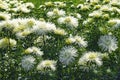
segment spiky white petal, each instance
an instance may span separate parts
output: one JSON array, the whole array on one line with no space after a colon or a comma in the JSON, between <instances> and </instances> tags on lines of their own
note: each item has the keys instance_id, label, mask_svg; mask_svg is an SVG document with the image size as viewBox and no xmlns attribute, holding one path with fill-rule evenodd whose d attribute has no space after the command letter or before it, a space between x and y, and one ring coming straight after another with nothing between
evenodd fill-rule
<instances>
[{"instance_id":1,"label":"spiky white petal","mask_svg":"<svg viewBox=\"0 0 120 80\"><path fill-rule=\"evenodd\" d=\"M35 63L35 58L33 56L29 55L28 56L24 56L22 59L21 63L23 68L28 71L29 70L33 68Z\"/></svg>"},{"instance_id":2,"label":"spiky white petal","mask_svg":"<svg viewBox=\"0 0 120 80\"><path fill-rule=\"evenodd\" d=\"M55 71L56 69L56 61L52 60L44 60L40 62L37 66L37 70L42 71L40 72L44 72L49 71L47 72L51 71Z\"/></svg>"},{"instance_id":3,"label":"spiky white petal","mask_svg":"<svg viewBox=\"0 0 120 80\"><path fill-rule=\"evenodd\" d=\"M58 19L58 23L61 24L65 24L69 27L73 27L71 28L76 27L74 28L78 27L78 19L72 16L64 16L66 17L61 17Z\"/></svg>"},{"instance_id":4,"label":"spiky white petal","mask_svg":"<svg viewBox=\"0 0 120 80\"><path fill-rule=\"evenodd\" d=\"M84 53L80 59L79 58L78 64L82 66L82 68L86 69L90 68L94 68L96 64L96 66L101 66L103 62L102 61L102 53L96 52L86 52L88 53Z\"/></svg>"},{"instance_id":5,"label":"spiky white petal","mask_svg":"<svg viewBox=\"0 0 120 80\"><path fill-rule=\"evenodd\" d=\"M68 65L74 61L76 59L74 58L78 56L77 51L77 49L71 46L67 46L69 47L63 47L59 53L59 60L62 64L67 65Z\"/></svg>"},{"instance_id":6,"label":"spiky white petal","mask_svg":"<svg viewBox=\"0 0 120 80\"><path fill-rule=\"evenodd\" d=\"M117 43L118 45L117 38L115 36L109 35L103 35L105 36L101 36L98 42L99 48L100 46L103 51L107 51L111 53L111 52L116 50L118 48Z\"/></svg>"}]
</instances>

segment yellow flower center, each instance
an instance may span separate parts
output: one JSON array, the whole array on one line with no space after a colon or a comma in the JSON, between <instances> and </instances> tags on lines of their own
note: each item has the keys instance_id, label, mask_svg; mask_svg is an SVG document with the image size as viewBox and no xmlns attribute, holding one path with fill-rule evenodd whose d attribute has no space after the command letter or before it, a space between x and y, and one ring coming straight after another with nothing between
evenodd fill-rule
<instances>
[{"instance_id":1,"label":"yellow flower center","mask_svg":"<svg viewBox=\"0 0 120 80\"><path fill-rule=\"evenodd\" d=\"M68 16L65 20L65 22L71 22L71 20Z\"/></svg>"},{"instance_id":2,"label":"yellow flower center","mask_svg":"<svg viewBox=\"0 0 120 80\"><path fill-rule=\"evenodd\" d=\"M89 57L89 59L93 60L94 59L98 56L95 54L90 54Z\"/></svg>"}]
</instances>

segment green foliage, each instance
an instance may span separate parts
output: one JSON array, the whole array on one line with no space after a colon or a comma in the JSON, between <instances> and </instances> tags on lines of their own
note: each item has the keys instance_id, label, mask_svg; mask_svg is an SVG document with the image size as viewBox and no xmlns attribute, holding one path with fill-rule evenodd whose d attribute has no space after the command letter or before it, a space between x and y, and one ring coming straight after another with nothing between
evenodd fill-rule
<instances>
[{"instance_id":1,"label":"green foliage","mask_svg":"<svg viewBox=\"0 0 120 80\"><path fill-rule=\"evenodd\" d=\"M55 3L55 0L24 0L24 2L18 1L12 4L12 2L6 0L6 3L11 7L5 8L0 6L0 17L0 80L115 80L117 76L119 70L120 62L120 22L120 8L119 4L108 0L85 0L87 1L79 0L71 0L73 1L65 0L58 0L63 2ZM4 0L1 0L1 2L5 2ZM26 4L28 2L32 2L32 3ZM15 3L19 5L16 7ZM33 7L33 3L36 5ZM13 10L15 7L17 10Z\"/></svg>"}]
</instances>

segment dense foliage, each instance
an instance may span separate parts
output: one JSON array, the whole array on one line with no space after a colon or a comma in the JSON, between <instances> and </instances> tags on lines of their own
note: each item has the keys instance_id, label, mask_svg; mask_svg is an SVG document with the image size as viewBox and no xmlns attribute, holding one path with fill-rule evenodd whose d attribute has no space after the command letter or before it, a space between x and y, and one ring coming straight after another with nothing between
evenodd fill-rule
<instances>
[{"instance_id":1,"label":"dense foliage","mask_svg":"<svg viewBox=\"0 0 120 80\"><path fill-rule=\"evenodd\" d=\"M60 1L52 2L46 2L38 7L33 4L34 3L15 0L0 0L0 79L3 80L115 80L118 74L120 65L120 30L120 0L87 0L83 3L76 4L71 1L67 2L58 2Z\"/></svg>"}]
</instances>

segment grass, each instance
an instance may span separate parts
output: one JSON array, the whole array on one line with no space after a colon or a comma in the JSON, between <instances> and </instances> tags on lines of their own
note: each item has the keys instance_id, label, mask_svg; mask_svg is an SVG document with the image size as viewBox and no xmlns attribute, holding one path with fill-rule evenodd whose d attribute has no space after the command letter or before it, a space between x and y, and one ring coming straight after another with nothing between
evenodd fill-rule
<instances>
[{"instance_id":1,"label":"grass","mask_svg":"<svg viewBox=\"0 0 120 80\"><path fill-rule=\"evenodd\" d=\"M32 2L37 6L41 5L39 4L44 4L44 2L53 1L71 1L75 4L78 4L84 2L86 0L25 0L28 2Z\"/></svg>"}]
</instances>

